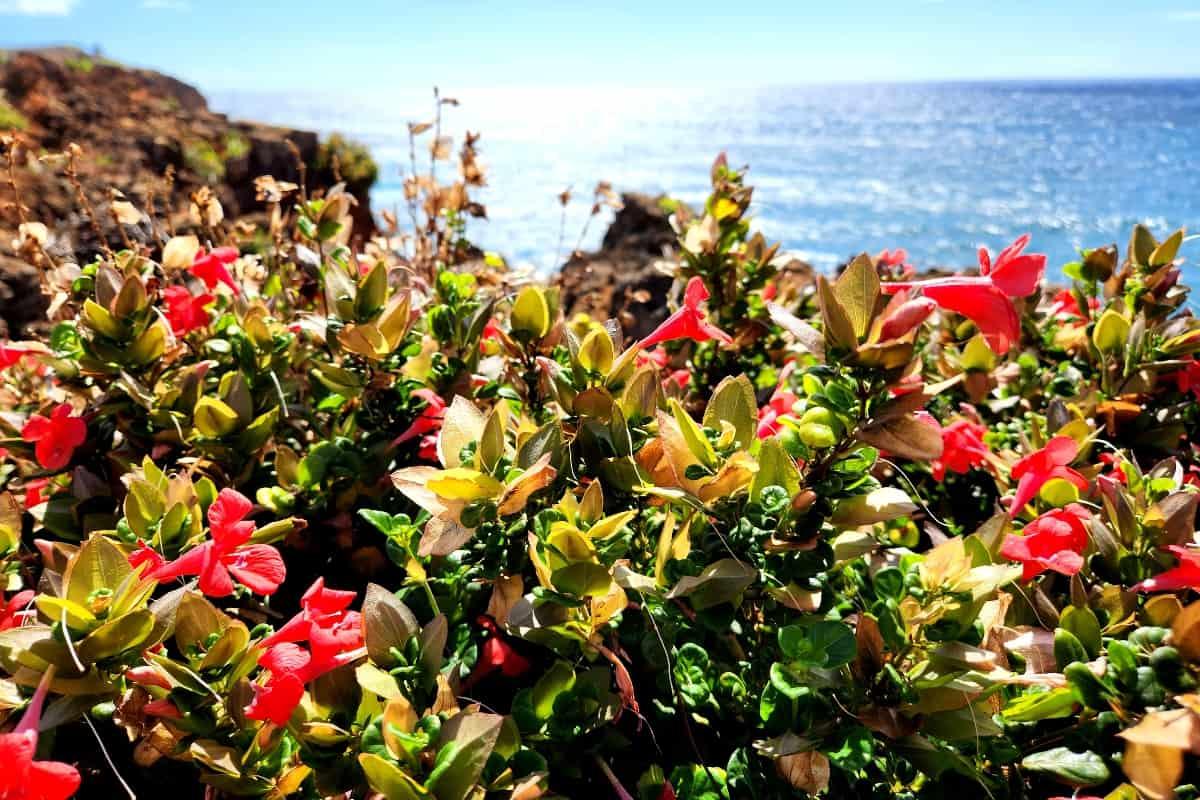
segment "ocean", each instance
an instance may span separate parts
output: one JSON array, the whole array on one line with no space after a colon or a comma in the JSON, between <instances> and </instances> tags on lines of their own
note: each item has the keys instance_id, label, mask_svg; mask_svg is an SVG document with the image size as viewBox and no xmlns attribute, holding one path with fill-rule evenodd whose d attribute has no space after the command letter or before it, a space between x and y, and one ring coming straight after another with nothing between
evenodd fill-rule
<instances>
[{"instance_id":1,"label":"ocean","mask_svg":"<svg viewBox=\"0 0 1200 800\"><path fill-rule=\"evenodd\" d=\"M1048 253L1053 266L1075 260L1078 248L1127 242L1131 225L1143 221L1160 237L1180 226L1200 228L1200 81L1030 82L804 86L745 90L543 89L442 90L461 103L444 111L443 130L460 142L464 130L482 132L480 147L490 184L481 194L489 220L472 223L468 236L480 247L502 253L511 263L549 272L581 238L584 248L596 247L610 217L595 219L584 231L593 185L604 179L618 191L665 193L694 204L704 199L711 160L724 150L733 165L749 165L756 227L802 258L827 269L859 252L904 247L917 267L972 265L979 245L998 249L1026 231L1033 235L1032 250ZM406 122L432 119L432 92L407 91L336 94L212 92L212 107L235 117L347 135L368 144L380 166L380 179L371 197L375 209L403 208L401 179L409 159ZM575 195L563 227L557 195L569 187Z\"/></svg>"}]
</instances>

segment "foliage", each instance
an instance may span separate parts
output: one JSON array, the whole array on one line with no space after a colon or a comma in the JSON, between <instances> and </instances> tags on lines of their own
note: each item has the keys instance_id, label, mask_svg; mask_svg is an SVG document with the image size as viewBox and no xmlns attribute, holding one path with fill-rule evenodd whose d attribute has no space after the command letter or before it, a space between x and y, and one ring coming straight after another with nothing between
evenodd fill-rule
<instances>
[{"instance_id":1,"label":"foliage","mask_svg":"<svg viewBox=\"0 0 1200 800\"><path fill-rule=\"evenodd\" d=\"M332 171L336 170L349 185L364 190L372 186L378 178L378 167L367 148L363 145L347 138L335 132L322 141L318 152L316 164L319 169Z\"/></svg>"},{"instance_id":2,"label":"foliage","mask_svg":"<svg viewBox=\"0 0 1200 800\"><path fill-rule=\"evenodd\" d=\"M465 219L485 213L469 194L484 182L469 135L453 183L438 183L434 166L452 156L437 122L410 127L414 141L432 131L430 170L407 180L413 229L350 249L350 196L259 178L269 229L226 227L218 203L196 196L191 229L83 266L48 261L38 247L46 229L22 226L53 299L48 340L4 343L0 548L10 598L0 622L0 709L27 732L49 693L43 728L107 716L133 739L136 764L187 760L217 796L438 798L512 797L769 798L787 796L942 798L967 790L993 797L1193 797L1200 740L1200 550L1195 549L1200 328L1187 309L1178 256L1182 231L1160 240L1138 225L1123 256L1112 246L1082 252L1061 292L1041 288L1046 263L1020 240L995 258L982 252L979 274L918 280L895 254L863 255L811 285L783 280L776 249L751 230L745 175L718 158L703 209L672 205L679 238L675 314L645 341L626 342L616 323L565 317L556 289L512 275L496 257L472 261ZM386 567L339 548L363 536L388 555ZM346 578L365 562L375 580Z\"/></svg>"}]
</instances>

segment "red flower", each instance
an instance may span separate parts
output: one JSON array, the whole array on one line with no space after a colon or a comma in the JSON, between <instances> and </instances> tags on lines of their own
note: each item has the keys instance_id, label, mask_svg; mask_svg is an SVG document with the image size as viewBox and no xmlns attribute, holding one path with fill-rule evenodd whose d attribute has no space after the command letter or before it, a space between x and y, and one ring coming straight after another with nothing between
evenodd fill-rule
<instances>
[{"instance_id":1,"label":"red flower","mask_svg":"<svg viewBox=\"0 0 1200 800\"><path fill-rule=\"evenodd\" d=\"M127 559L131 567L136 568L143 564L149 564L144 574L151 574L155 572L165 564L165 559L160 553L151 547L144 541L140 541L137 549L130 553Z\"/></svg>"},{"instance_id":2,"label":"red flower","mask_svg":"<svg viewBox=\"0 0 1200 800\"><path fill-rule=\"evenodd\" d=\"M420 458L433 461L437 459L436 450L437 434L440 430L443 422L446 405L442 397L432 390L427 388L414 391L412 395L425 401L426 406L408 429L393 441L393 447L419 436L421 437L419 452Z\"/></svg>"},{"instance_id":3,"label":"red flower","mask_svg":"<svg viewBox=\"0 0 1200 800\"><path fill-rule=\"evenodd\" d=\"M1179 392L1184 394L1191 392L1195 397L1200 398L1200 359L1193 358L1188 365L1166 377L1173 378Z\"/></svg>"},{"instance_id":4,"label":"red flower","mask_svg":"<svg viewBox=\"0 0 1200 800\"><path fill-rule=\"evenodd\" d=\"M52 676L52 669L45 673L21 721L12 733L0 734L0 762L5 766L0 772L0 800L65 800L75 794L82 781L77 769L69 764L52 761L34 761L39 736L38 728L48 686Z\"/></svg>"},{"instance_id":5,"label":"red flower","mask_svg":"<svg viewBox=\"0 0 1200 800\"><path fill-rule=\"evenodd\" d=\"M1131 587L1133 591L1144 592L1177 591L1189 588L1195 589L1200 588L1200 551L1173 545L1165 548L1179 559L1178 565L1150 578L1144 580Z\"/></svg>"},{"instance_id":6,"label":"red flower","mask_svg":"<svg viewBox=\"0 0 1200 800\"><path fill-rule=\"evenodd\" d=\"M76 448L83 444L87 436L87 426L83 418L71 416L72 408L66 404L56 406L49 418L41 415L32 415L21 431L24 441L36 443L35 450L38 463L46 470L57 471L67 466L71 459Z\"/></svg>"},{"instance_id":7,"label":"red flower","mask_svg":"<svg viewBox=\"0 0 1200 800\"><path fill-rule=\"evenodd\" d=\"M1064 508L1048 511L1028 524L1021 535L1007 534L1000 551L1001 556L1023 564L1022 580L1028 581L1046 571L1050 570L1069 576L1078 573L1084 562L1082 554L1089 542L1085 521L1090 516L1084 507L1073 503Z\"/></svg>"},{"instance_id":8,"label":"red flower","mask_svg":"<svg viewBox=\"0 0 1200 800\"><path fill-rule=\"evenodd\" d=\"M1040 281L1046 265L1046 255L1021 253L1029 240L1029 235L1025 235L1001 252L994 263L984 248L979 250L980 276L954 276L915 282L894 282L882 284L884 291L891 293L908 289L918 289L941 307L961 314L974 321L993 352L1004 354L1019 340L1020 320L1009 298L1026 296L1035 290Z\"/></svg>"},{"instance_id":9,"label":"red flower","mask_svg":"<svg viewBox=\"0 0 1200 800\"><path fill-rule=\"evenodd\" d=\"M893 250L882 250L875 259L878 268L883 266L885 273L908 278L915 273L915 267L909 263L907 251L903 248L897 248Z\"/></svg>"},{"instance_id":10,"label":"red flower","mask_svg":"<svg viewBox=\"0 0 1200 800\"><path fill-rule=\"evenodd\" d=\"M722 330L708 322L704 313L700 308L700 304L707 300L710 295L702 279L697 276L690 279L685 290L684 305L660 325L647 337L638 344L644 349L662 342L685 338L698 342L716 340L729 345L733 339Z\"/></svg>"},{"instance_id":11,"label":"red flower","mask_svg":"<svg viewBox=\"0 0 1200 800\"><path fill-rule=\"evenodd\" d=\"M36 348L9 343L0 343L0 370L9 368L19 363L24 358L39 352Z\"/></svg>"},{"instance_id":12,"label":"red flower","mask_svg":"<svg viewBox=\"0 0 1200 800\"><path fill-rule=\"evenodd\" d=\"M163 295L166 305L164 312L174 334L178 336L184 336L196 329L206 327L210 320L210 315L204 308L214 302L214 296L206 293L194 297L185 286L171 286L164 290Z\"/></svg>"},{"instance_id":13,"label":"red flower","mask_svg":"<svg viewBox=\"0 0 1200 800\"><path fill-rule=\"evenodd\" d=\"M759 409L758 415L757 438L762 439L769 438L777 434L783 428L781 419L785 417L793 417L792 411L794 406L799 399L796 394L780 385L773 394L766 405Z\"/></svg>"},{"instance_id":14,"label":"red flower","mask_svg":"<svg viewBox=\"0 0 1200 800\"><path fill-rule=\"evenodd\" d=\"M286 569L279 551L268 545L247 543L256 528L255 523L244 519L252 509L252 503L237 491L228 488L223 490L207 511L212 540L193 548L177 559L156 569L151 576L160 581L187 575L199 575L199 589L207 596L223 597L234 593L233 577L257 594L272 595L285 578Z\"/></svg>"},{"instance_id":15,"label":"red flower","mask_svg":"<svg viewBox=\"0 0 1200 800\"><path fill-rule=\"evenodd\" d=\"M361 615L348 609L357 594L353 591L333 590L325 588L323 578L318 578L306 592L301 601L302 610L273 634L262 641L261 646L269 648L281 643L312 642L315 634L321 642L329 643L318 632L322 630L331 632L338 647L344 650L356 648L362 645Z\"/></svg>"},{"instance_id":16,"label":"red flower","mask_svg":"<svg viewBox=\"0 0 1200 800\"><path fill-rule=\"evenodd\" d=\"M467 690L480 680L494 673L498 673L506 678L516 678L527 672L532 666L529 660L517 652L500 631L498 626L491 617L484 615L477 618L477 622L489 635L481 648L477 662L471 673L463 684L463 689Z\"/></svg>"},{"instance_id":17,"label":"red flower","mask_svg":"<svg viewBox=\"0 0 1200 800\"><path fill-rule=\"evenodd\" d=\"M254 720L269 721L279 726L285 726L303 697L305 684L293 673L273 674L264 684L253 683L254 697L245 710L246 717Z\"/></svg>"},{"instance_id":18,"label":"red flower","mask_svg":"<svg viewBox=\"0 0 1200 800\"><path fill-rule=\"evenodd\" d=\"M1050 311L1051 316L1061 320L1068 321L1076 320L1081 322L1084 317L1074 292L1069 289L1062 289L1054 295ZM1093 310L1099 308L1099 298L1088 298L1088 306Z\"/></svg>"},{"instance_id":19,"label":"red flower","mask_svg":"<svg viewBox=\"0 0 1200 800\"><path fill-rule=\"evenodd\" d=\"M278 725L285 725L302 698L305 684L328 672L357 658L363 643L361 614L347 609L355 596L355 592L325 589L323 578L318 578L301 599L302 610L277 631L259 644L267 648L258 663L271 674L264 683L254 685L255 697L245 711L249 719L268 720ZM308 649L301 647L299 642L308 642Z\"/></svg>"},{"instance_id":20,"label":"red flower","mask_svg":"<svg viewBox=\"0 0 1200 800\"><path fill-rule=\"evenodd\" d=\"M937 306L933 299L926 297L920 297L906 301L889 314L884 320L881 327L880 340L887 341L898 338L908 333L917 327L930 316Z\"/></svg>"},{"instance_id":21,"label":"red flower","mask_svg":"<svg viewBox=\"0 0 1200 800\"><path fill-rule=\"evenodd\" d=\"M0 608L0 631L9 629L19 626L22 622L36 594L34 590L27 589L16 593Z\"/></svg>"},{"instance_id":22,"label":"red flower","mask_svg":"<svg viewBox=\"0 0 1200 800\"><path fill-rule=\"evenodd\" d=\"M987 427L964 419L960 419L941 429L943 444L943 455L931 463L933 477L938 481L943 480L947 470L960 474L966 474L970 469L983 465L990 452L982 437L987 433Z\"/></svg>"},{"instance_id":23,"label":"red flower","mask_svg":"<svg viewBox=\"0 0 1200 800\"><path fill-rule=\"evenodd\" d=\"M234 247L219 247L207 253L203 247L197 251L191 269L192 274L201 279L209 290L215 289L219 283L223 283L231 289L234 295L241 294L227 266L239 258L239 250Z\"/></svg>"},{"instance_id":24,"label":"red flower","mask_svg":"<svg viewBox=\"0 0 1200 800\"><path fill-rule=\"evenodd\" d=\"M1045 447L1021 459L1012 467L1011 476L1019 480L1010 511L1010 517L1016 517L1024 507L1034 498L1045 483L1054 478L1060 478L1066 480L1082 490L1088 488L1088 481L1078 472L1068 466L1078 454L1078 445L1075 440L1068 436L1056 436L1049 441Z\"/></svg>"},{"instance_id":25,"label":"red flower","mask_svg":"<svg viewBox=\"0 0 1200 800\"><path fill-rule=\"evenodd\" d=\"M27 510L47 501L48 497L43 491L50 483L50 477L29 480L24 483L24 505Z\"/></svg>"}]
</instances>

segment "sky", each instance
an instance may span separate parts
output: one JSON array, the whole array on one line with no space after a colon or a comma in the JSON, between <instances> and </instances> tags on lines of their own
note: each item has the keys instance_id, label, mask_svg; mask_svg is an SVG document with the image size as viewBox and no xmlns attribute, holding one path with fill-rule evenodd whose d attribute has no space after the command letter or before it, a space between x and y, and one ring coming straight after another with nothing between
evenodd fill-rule
<instances>
[{"instance_id":1,"label":"sky","mask_svg":"<svg viewBox=\"0 0 1200 800\"><path fill-rule=\"evenodd\" d=\"M1064 78L1200 77L1200 3L1196 0L803 0L509 0L0 0L0 49L60 43L95 48L117 61L166 71L205 89L330 90L446 86L754 86L834 82Z\"/></svg>"}]
</instances>

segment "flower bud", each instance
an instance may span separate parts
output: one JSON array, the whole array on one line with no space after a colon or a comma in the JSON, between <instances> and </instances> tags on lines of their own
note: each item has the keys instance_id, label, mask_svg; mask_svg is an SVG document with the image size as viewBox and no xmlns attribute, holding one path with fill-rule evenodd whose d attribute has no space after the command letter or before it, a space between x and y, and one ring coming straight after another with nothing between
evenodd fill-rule
<instances>
[{"instance_id":1,"label":"flower bud","mask_svg":"<svg viewBox=\"0 0 1200 800\"><path fill-rule=\"evenodd\" d=\"M936 304L932 299L925 297L919 297L903 303L883 321L880 336L880 341L887 341L898 338L910 332L928 318L936 308Z\"/></svg>"}]
</instances>

